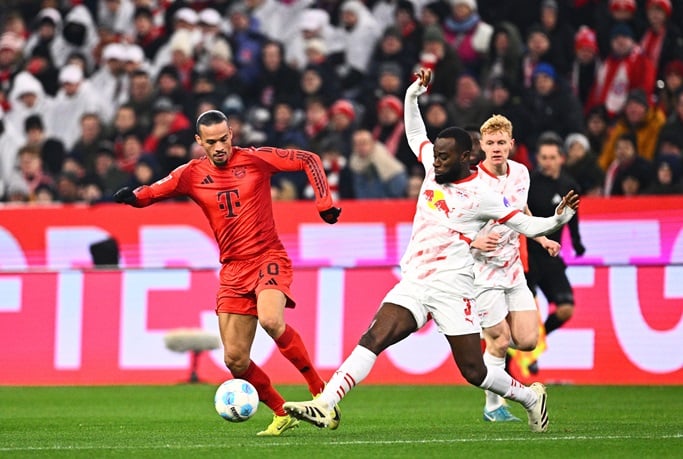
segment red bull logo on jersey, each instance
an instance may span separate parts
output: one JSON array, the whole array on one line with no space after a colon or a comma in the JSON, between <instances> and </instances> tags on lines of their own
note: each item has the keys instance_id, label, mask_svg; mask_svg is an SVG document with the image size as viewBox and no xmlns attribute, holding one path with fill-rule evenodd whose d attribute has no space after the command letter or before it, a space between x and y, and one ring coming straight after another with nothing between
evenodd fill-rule
<instances>
[{"instance_id":1,"label":"red bull logo on jersey","mask_svg":"<svg viewBox=\"0 0 683 459\"><path fill-rule=\"evenodd\" d=\"M443 212L448 218L449 216L450 210L445 200L443 192L440 190L426 190L424 193L425 198L427 199L427 203L430 208Z\"/></svg>"}]
</instances>

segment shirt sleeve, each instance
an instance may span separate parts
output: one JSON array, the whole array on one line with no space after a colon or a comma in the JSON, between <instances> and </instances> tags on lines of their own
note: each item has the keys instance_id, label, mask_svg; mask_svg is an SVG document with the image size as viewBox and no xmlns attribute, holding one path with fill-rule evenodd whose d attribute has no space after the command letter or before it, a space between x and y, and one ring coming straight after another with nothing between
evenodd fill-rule
<instances>
[{"instance_id":1,"label":"shirt sleeve","mask_svg":"<svg viewBox=\"0 0 683 459\"><path fill-rule=\"evenodd\" d=\"M189 169L189 163L177 167L168 175L149 186L145 185L139 187L134 190L136 201L133 205L135 207L145 207L161 200L187 194L185 189L186 187L184 177Z\"/></svg>"},{"instance_id":2,"label":"shirt sleeve","mask_svg":"<svg viewBox=\"0 0 683 459\"><path fill-rule=\"evenodd\" d=\"M297 149L283 149L268 147L262 147L254 150L254 152L258 157L271 166L273 173L287 171L304 171L315 194L316 207L319 212L329 209L333 206L333 203L327 178L319 156L311 152Z\"/></svg>"},{"instance_id":3,"label":"shirt sleeve","mask_svg":"<svg viewBox=\"0 0 683 459\"><path fill-rule=\"evenodd\" d=\"M404 121L406 134L408 143L412 151L427 170L433 163L433 145L427 136L426 128L420 114L418 103L418 97L420 92L414 86L419 84L419 80L414 81L406 92L404 103Z\"/></svg>"},{"instance_id":4,"label":"shirt sleeve","mask_svg":"<svg viewBox=\"0 0 683 459\"><path fill-rule=\"evenodd\" d=\"M570 220L576 212L566 207L561 215L554 214L553 216L544 218L529 216L517 209L512 208L506 197L490 192L486 192L481 194L479 210L482 216L493 219L528 237L536 237L551 233L559 228Z\"/></svg>"}]
</instances>

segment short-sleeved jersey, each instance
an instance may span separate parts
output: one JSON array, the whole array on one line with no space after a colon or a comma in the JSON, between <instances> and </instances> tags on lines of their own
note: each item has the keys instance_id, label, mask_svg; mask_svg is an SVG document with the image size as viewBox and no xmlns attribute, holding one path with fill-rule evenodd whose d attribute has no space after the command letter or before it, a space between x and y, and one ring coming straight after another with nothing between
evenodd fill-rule
<instances>
[{"instance_id":1,"label":"short-sleeved jersey","mask_svg":"<svg viewBox=\"0 0 683 459\"><path fill-rule=\"evenodd\" d=\"M520 259L519 244L519 233L506 226L491 220L482 229L478 235L486 235L494 232L501 235L498 246L495 250L486 252L473 248L472 250L475 261L475 287L501 287L508 288L524 282L524 270ZM530 182L528 170L525 166L509 159L506 175L498 176L490 171L481 163L477 166L479 179L493 190L506 198L512 208L524 211L526 206Z\"/></svg>"},{"instance_id":2,"label":"short-sleeved jersey","mask_svg":"<svg viewBox=\"0 0 683 459\"><path fill-rule=\"evenodd\" d=\"M149 186L142 186L135 190L137 200L134 206L143 207L164 199L185 195L189 197L199 205L209 221L220 250L220 261L224 263L230 260L244 260L270 249L284 249L276 231L272 208L270 180L272 175L281 171L305 171L315 192L317 211L329 209L333 204L323 167L318 156L309 152L291 149L233 147L231 158L224 167L215 166L207 157L192 160L174 170L167 176Z\"/></svg>"},{"instance_id":3,"label":"short-sleeved jersey","mask_svg":"<svg viewBox=\"0 0 683 459\"><path fill-rule=\"evenodd\" d=\"M402 277L422 283L428 283L438 288L454 291L464 298L474 298L473 277L473 268L474 260L470 250L470 243L488 220L493 219L503 223L519 212L500 194L493 191L483 181L478 179L478 171L463 180L446 184L438 184L435 179L433 164L433 145L427 141L421 145L417 155L425 167L426 175L418 198L410 241L401 262Z\"/></svg>"}]
</instances>

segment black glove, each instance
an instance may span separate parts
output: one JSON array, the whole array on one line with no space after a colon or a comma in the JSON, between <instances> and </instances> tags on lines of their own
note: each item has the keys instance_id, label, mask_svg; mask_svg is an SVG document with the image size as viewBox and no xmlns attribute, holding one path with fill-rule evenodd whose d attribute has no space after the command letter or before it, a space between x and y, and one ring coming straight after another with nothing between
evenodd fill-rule
<instances>
[{"instance_id":1,"label":"black glove","mask_svg":"<svg viewBox=\"0 0 683 459\"><path fill-rule=\"evenodd\" d=\"M341 212L341 208L333 207L318 213L324 221L330 224L336 223Z\"/></svg>"},{"instance_id":2,"label":"black glove","mask_svg":"<svg viewBox=\"0 0 683 459\"><path fill-rule=\"evenodd\" d=\"M131 205L135 203L137 199L133 191L133 187L123 187L117 191L113 194L113 198L115 202L128 204Z\"/></svg>"},{"instance_id":3,"label":"black glove","mask_svg":"<svg viewBox=\"0 0 683 459\"><path fill-rule=\"evenodd\" d=\"M575 253L577 257L581 257L584 254L586 250L580 240L576 240L571 242Z\"/></svg>"}]
</instances>

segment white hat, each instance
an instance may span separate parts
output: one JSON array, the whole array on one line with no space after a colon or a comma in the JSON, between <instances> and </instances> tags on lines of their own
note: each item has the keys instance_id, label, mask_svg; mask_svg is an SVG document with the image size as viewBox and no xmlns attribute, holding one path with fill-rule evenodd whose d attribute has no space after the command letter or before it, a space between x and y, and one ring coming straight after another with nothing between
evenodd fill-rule
<instances>
[{"instance_id":1,"label":"white hat","mask_svg":"<svg viewBox=\"0 0 683 459\"><path fill-rule=\"evenodd\" d=\"M193 25L197 24L199 18L197 13L193 10L184 6L183 8L178 9L174 15L174 19L188 23Z\"/></svg>"},{"instance_id":2,"label":"white hat","mask_svg":"<svg viewBox=\"0 0 683 459\"><path fill-rule=\"evenodd\" d=\"M469 6L472 11L477 11L477 4L475 0L450 0L451 6L455 6L461 4L465 4L465 5Z\"/></svg>"},{"instance_id":3,"label":"white hat","mask_svg":"<svg viewBox=\"0 0 683 459\"><path fill-rule=\"evenodd\" d=\"M221 16L218 11L212 8L206 8L201 11L198 16L199 22L213 26L218 26L221 21Z\"/></svg>"},{"instance_id":4,"label":"white hat","mask_svg":"<svg viewBox=\"0 0 683 459\"><path fill-rule=\"evenodd\" d=\"M327 47L325 43L322 39L318 38L313 38L305 41L305 50L313 50L317 51L325 56L327 53Z\"/></svg>"},{"instance_id":5,"label":"white hat","mask_svg":"<svg viewBox=\"0 0 683 459\"><path fill-rule=\"evenodd\" d=\"M227 60L232 60L233 58L231 49L228 43L224 40L216 40L212 45L210 51L210 56L219 58Z\"/></svg>"},{"instance_id":6,"label":"white hat","mask_svg":"<svg viewBox=\"0 0 683 459\"><path fill-rule=\"evenodd\" d=\"M321 29L329 23L329 16L327 12L321 9L308 9L301 12L299 20L300 30L305 31L316 31Z\"/></svg>"},{"instance_id":7,"label":"white hat","mask_svg":"<svg viewBox=\"0 0 683 459\"><path fill-rule=\"evenodd\" d=\"M80 83L83 79L83 72L81 68L77 65L73 64L69 64L62 68L59 74L59 83Z\"/></svg>"},{"instance_id":8,"label":"white hat","mask_svg":"<svg viewBox=\"0 0 683 459\"><path fill-rule=\"evenodd\" d=\"M144 62L145 58L144 52L142 48L138 45L130 44L125 47L125 60L131 62L140 63Z\"/></svg>"},{"instance_id":9,"label":"white hat","mask_svg":"<svg viewBox=\"0 0 683 459\"><path fill-rule=\"evenodd\" d=\"M106 46L103 50L102 57L103 60L117 60L122 61L126 60L126 46L120 43L111 43Z\"/></svg>"}]
</instances>

